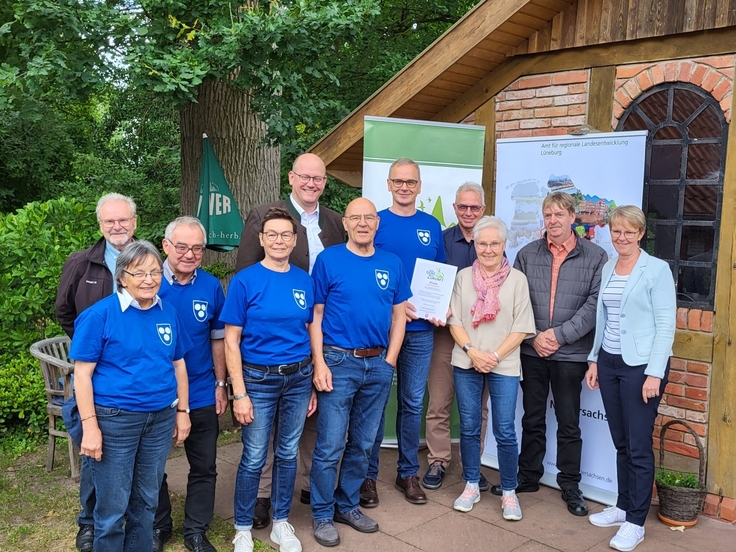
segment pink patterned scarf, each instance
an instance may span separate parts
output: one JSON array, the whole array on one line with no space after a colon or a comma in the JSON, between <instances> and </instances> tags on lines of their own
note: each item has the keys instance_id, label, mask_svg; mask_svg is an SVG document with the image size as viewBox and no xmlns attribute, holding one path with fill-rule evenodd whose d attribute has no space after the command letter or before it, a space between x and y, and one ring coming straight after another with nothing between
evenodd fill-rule
<instances>
[{"instance_id":1,"label":"pink patterned scarf","mask_svg":"<svg viewBox=\"0 0 736 552\"><path fill-rule=\"evenodd\" d=\"M494 275L486 276L480 264L479 260L474 261L472 268L473 283L477 293L478 298L471 309L472 319L472 328L477 328L482 322L493 321L501 309L499 298L499 291L501 286L509 275L511 268L506 257L504 257L500 268Z\"/></svg>"}]
</instances>

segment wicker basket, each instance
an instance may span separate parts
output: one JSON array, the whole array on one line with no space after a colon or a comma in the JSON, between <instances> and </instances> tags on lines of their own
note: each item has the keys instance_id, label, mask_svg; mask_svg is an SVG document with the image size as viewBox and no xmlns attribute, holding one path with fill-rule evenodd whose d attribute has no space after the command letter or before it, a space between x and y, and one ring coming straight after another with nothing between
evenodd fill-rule
<instances>
[{"instance_id":1,"label":"wicker basket","mask_svg":"<svg viewBox=\"0 0 736 552\"><path fill-rule=\"evenodd\" d=\"M683 488L655 482L659 499L659 516L675 521L685 523L694 521L703 507L704 500L707 493L705 486L705 453L699 437L688 423L678 420L671 420L662 426L660 433L660 468L664 465L664 451L665 433L672 424L679 424L685 427L689 433L693 436L699 452L699 467L698 488Z\"/></svg>"}]
</instances>

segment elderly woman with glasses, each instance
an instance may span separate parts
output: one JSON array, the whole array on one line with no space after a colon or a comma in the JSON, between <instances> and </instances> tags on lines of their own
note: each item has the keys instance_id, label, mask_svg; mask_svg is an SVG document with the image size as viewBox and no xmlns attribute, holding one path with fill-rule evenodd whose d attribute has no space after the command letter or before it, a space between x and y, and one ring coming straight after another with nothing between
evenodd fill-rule
<instances>
[{"instance_id":1,"label":"elderly woman with glasses","mask_svg":"<svg viewBox=\"0 0 736 552\"><path fill-rule=\"evenodd\" d=\"M90 466L96 495L94 515L94 550L152 550L154 516L172 436L181 444L188 435L190 427L188 412L188 380L183 357L192 344L173 307L161 301L158 295L163 271L161 257L153 245L145 241L137 241L127 246L118 257L114 275L118 291L83 311L77 319L69 356L75 360L75 390L83 431L80 451Z\"/></svg>"},{"instance_id":2,"label":"elderly woman with glasses","mask_svg":"<svg viewBox=\"0 0 736 552\"><path fill-rule=\"evenodd\" d=\"M301 551L301 545L288 521L294 488L298 445L307 416L314 412L317 403L312 391L312 365L310 341L307 327L313 316L314 294L312 280L306 272L290 264L288 259L297 241L297 223L287 210L272 207L262 219L259 239L265 254L264 260L238 272L232 280L220 319L225 323L225 343L227 367L232 382L234 415L242 425L243 451L236 478L234 504L235 552L250 552L254 549L251 533L260 477L266 460L270 437L273 429L274 456L272 493L273 523L270 539L284 552Z\"/></svg>"},{"instance_id":3,"label":"elderly woman with glasses","mask_svg":"<svg viewBox=\"0 0 736 552\"><path fill-rule=\"evenodd\" d=\"M535 327L527 280L524 274L510 266L504 254L507 237L507 226L497 217L484 216L474 225L473 238L478 258L471 266L460 271L456 279L451 300L452 315L447 321L455 343L452 355L455 388L460 419L460 445L465 489L454 503L454 509L468 513L480 499L481 418L483 390L486 385L490 395L493 433L497 443L500 478L503 491L502 506L504 519L520 520L523 515L515 493L518 464L518 444L515 429L515 414L520 375L520 344L525 339L535 335Z\"/></svg>"}]
</instances>

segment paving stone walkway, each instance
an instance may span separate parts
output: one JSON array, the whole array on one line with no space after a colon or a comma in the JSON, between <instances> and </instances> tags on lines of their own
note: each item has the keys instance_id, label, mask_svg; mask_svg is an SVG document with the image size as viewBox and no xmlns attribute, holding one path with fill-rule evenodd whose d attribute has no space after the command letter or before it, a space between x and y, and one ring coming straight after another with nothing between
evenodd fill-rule
<instances>
[{"instance_id":1,"label":"paving stone walkway","mask_svg":"<svg viewBox=\"0 0 736 552\"><path fill-rule=\"evenodd\" d=\"M441 490L427 491L429 502L424 505L411 505L393 487L397 453L392 450L382 450L378 487L380 505L366 512L379 522L380 529L376 534L362 534L345 525L337 525L341 538L341 545L333 549L337 552L459 552L482 551L505 552L583 551L600 552L610 551L608 543L617 528L596 528L583 517L575 517L568 513L558 490L542 486L539 492L519 495L524 517L520 522L505 521L501 516L500 498L483 492L481 500L468 514L452 510L453 501L463 490L460 465L453 463L448 470ZM697 526L682 533L670 529L658 521L654 505L645 526L647 531L645 541L637 547L636 552L723 552L736 550L736 527L701 515ZM218 480L215 513L226 520L232 520L234 481L242 449L240 442L219 447L218 456ZM311 513L308 507L299 502L297 489L290 519L303 545L304 552L327 552L312 537ZM184 455L168 460L167 471L170 490L184 495L186 491L187 460ZM253 531L255 538L269 543L270 528ZM489 468L482 469L491 483L498 483L498 472ZM591 512L601 511L605 506L588 501ZM422 475L426 469L426 451L419 451L422 458Z\"/></svg>"}]
</instances>

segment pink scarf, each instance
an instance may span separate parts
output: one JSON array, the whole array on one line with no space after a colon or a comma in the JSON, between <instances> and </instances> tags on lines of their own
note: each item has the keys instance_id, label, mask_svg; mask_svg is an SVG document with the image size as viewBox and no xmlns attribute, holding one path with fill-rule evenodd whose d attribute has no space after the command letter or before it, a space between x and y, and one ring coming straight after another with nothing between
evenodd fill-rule
<instances>
[{"instance_id":1,"label":"pink scarf","mask_svg":"<svg viewBox=\"0 0 736 552\"><path fill-rule=\"evenodd\" d=\"M495 320L498 313L501 309L499 298L499 291L501 286L509 275L511 268L507 260L504 256L501 267L494 275L486 276L478 260L474 261L472 268L473 283L477 293L477 299L471 308L472 320L472 328L477 328L481 323Z\"/></svg>"}]
</instances>

